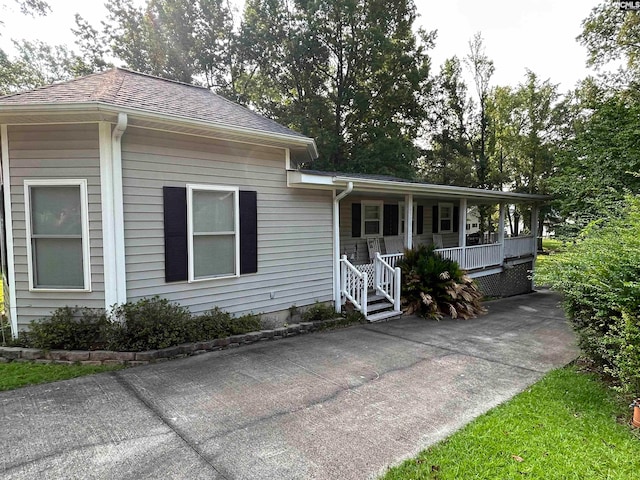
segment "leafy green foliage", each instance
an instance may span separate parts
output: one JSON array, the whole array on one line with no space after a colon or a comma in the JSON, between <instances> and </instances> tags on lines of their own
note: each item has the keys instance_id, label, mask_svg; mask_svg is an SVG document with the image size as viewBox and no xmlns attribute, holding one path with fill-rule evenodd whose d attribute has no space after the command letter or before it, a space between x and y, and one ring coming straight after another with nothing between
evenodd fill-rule
<instances>
[{"instance_id":1,"label":"leafy green foliage","mask_svg":"<svg viewBox=\"0 0 640 480\"><path fill-rule=\"evenodd\" d=\"M119 321L114 323L109 335L109 347L115 350L134 351L164 348L186 342L188 323L192 316L187 309L166 299L155 296L154 297L142 299L134 303L129 302L115 308L113 314Z\"/></svg>"},{"instance_id":2,"label":"leafy green foliage","mask_svg":"<svg viewBox=\"0 0 640 480\"><path fill-rule=\"evenodd\" d=\"M335 318L338 315L335 311L333 306L328 304L321 303L317 303L312 306L303 312L302 317L303 322L309 322L326 320Z\"/></svg>"},{"instance_id":3,"label":"leafy green foliage","mask_svg":"<svg viewBox=\"0 0 640 480\"><path fill-rule=\"evenodd\" d=\"M581 373L572 367L553 371L532 387L506 403L490 411L440 443L422 452L417 457L391 469L382 479L386 480L403 479L508 479L523 478L556 480L573 479L615 479L635 478L640 468L640 458L637 453L640 433L616 421L617 416L629 420L628 402L621 400L591 375Z\"/></svg>"},{"instance_id":4,"label":"leafy green foliage","mask_svg":"<svg viewBox=\"0 0 640 480\"><path fill-rule=\"evenodd\" d=\"M576 134L559 155L558 168L551 181L552 192L557 198L553 205L562 216L571 218L574 223L565 225L578 232L591 221L621 215L625 204L624 195L640 193L640 178L634 173L640 171L640 143L638 135L640 128L640 104L621 95L617 95L607 99L590 103L594 111L588 118L576 125Z\"/></svg>"},{"instance_id":5,"label":"leafy green foliage","mask_svg":"<svg viewBox=\"0 0 640 480\"><path fill-rule=\"evenodd\" d=\"M14 344L42 349L92 350L104 347L105 337L110 323L106 316L105 312L101 310L67 306L57 309L50 317L43 321L32 321L28 332L21 332Z\"/></svg>"},{"instance_id":6,"label":"leafy green foliage","mask_svg":"<svg viewBox=\"0 0 640 480\"><path fill-rule=\"evenodd\" d=\"M586 354L607 370L627 390L635 390L635 394L640 394L640 386L632 371L640 372L640 336L638 332L640 325L638 314L640 308L640 197L629 197L625 213L621 218L594 222L584 231L576 243L568 246L566 252L557 256L535 275L537 283L546 283L563 292L565 308L579 336L580 345Z\"/></svg>"},{"instance_id":7,"label":"leafy green foliage","mask_svg":"<svg viewBox=\"0 0 640 480\"><path fill-rule=\"evenodd\" d=\"M404 308L407 313L414 313L426 318L440 319L444 314L455 318L471 319L486 311L480 304L482 295L472 280L461 270L456 262L442 257L434 251L435 247L422 245L414 249L405 251L404 257L398 264L402 271L402 300Z\"/></svg>"}]
</instances>

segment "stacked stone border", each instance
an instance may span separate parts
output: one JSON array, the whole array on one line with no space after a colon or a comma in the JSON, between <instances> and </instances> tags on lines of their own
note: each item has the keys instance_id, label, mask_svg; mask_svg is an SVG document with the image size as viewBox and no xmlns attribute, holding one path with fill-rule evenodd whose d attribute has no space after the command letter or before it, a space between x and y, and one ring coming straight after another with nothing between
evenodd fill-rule
<instances>
[{"instance_id":1,"label":"stacked stone border","mask_svg":"<svg viewBox=\"0 0 640 480\"><path fill-rule=\"evenodd\" d=\"M85 351L81 350L46 350L29 348L0 346L0 363L17 362L28 362L49 364L112 365L135 366L144 365L216 351L269 340L276 340L344 325L344 318L337 318L323 321L298 323L269 330L263 330L206 341L183 344L162 349L137 352L126 352L102 350Z\"/></svg>"}]
</instances>

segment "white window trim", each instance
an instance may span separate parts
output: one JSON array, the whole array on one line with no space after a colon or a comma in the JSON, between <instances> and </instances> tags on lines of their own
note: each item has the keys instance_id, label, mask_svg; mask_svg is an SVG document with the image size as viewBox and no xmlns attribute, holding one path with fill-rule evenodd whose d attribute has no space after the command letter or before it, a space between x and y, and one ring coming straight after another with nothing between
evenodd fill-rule
<instances>
[{"instance_id":1,"label":"white window trim","mask_svg":"<svg viewBox=\"0 0 640 480\"><path fill-rule=\"evenodd\" d=\"M232 278L236 278L240 276L240 249L239 214L239 188L237 187L210 185L187 184L187 223L188 245L188 282L193 283ZM234 193L234 223L235 251L234 274L214 276L203 278L195 278L194 271L193 223L193 191L225 191Z\"/></svg>"},{"instance_id":2,"label":"white window trim","mask_svg":"<svg viewBox=\"0 0 640 480\"><path fill-rule=\"evenodd\" d=\"M399 236L405 235L405 231L402 227L402 222L406 220L404 216L406 212L405 207L405 202L399 202L398 205L399 210L398 221L398 228ZM412 210L413 208L412 223L412 231L413 235L416 235L417 219L417 203L413 201Z\"/></svg>"},{"instance_id":3,"label":"white window trim","mask_svg":"<svg viewBox=\"0 0 640 480\"><path fill-rule=\"evenodd\" d=\"M383 235L383 225L384 205L384 201L372 201L369 200L361 202L361 226L362 238L373 237L379 237ZM365 225L365 210L366 212L365 206L375 206L379 207L380 214L379 223L378 233L374 234L366 234Z\"/></svg>"},{"instance_id":4,"label":"white window trim","mask_svg":"<svg viewBox=\"0 0 640 480\"><path fill-rule=\"evenodd\" d=\"M88 215L88 204L87 179L32 179L30 180L24 180L24 196L25 214L26 244L28 268L29 290L33 292L91 292L91 273L90 250L89 228ZM34 286L34 270L32 252L32 237L31 225L32 221L30 201L30 186L80 186L80 191L82 238L83 266L84 288L45 288Z\"/></svg>"},{"instance_id":5,"label":"white window trim","mask_svg":"<svg viewBox=\"0 0 640 480\"><path fill-rule=\"evenodd\" d=\"M452 203L444 202L442 203L438 203L438 229L439 229L438 233L454 233L454 228L453 224L454 220L454 216L453 214L454 204ZM450 229L442 229L442 223L443 219L449 219L451 227ZM448 207L450 212L451 217L443 217L442 212L443 208L445 208Z\"/></svg>"}]
</instances>

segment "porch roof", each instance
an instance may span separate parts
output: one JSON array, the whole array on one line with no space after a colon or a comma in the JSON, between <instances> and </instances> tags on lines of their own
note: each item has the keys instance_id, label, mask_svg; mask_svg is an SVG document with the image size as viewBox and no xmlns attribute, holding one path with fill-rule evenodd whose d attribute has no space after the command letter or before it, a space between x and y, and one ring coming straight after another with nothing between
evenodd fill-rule
<instances>
[{"instance_id":1,"label":"porch roof","mask_svg":"<svg viewBox=\"0 0 640 480\"><path fill-rule=\"evenodd\" d=\"M360 192L402 195L412 194L419 196L435 198L464 198L481 203L506 202L515 203L543 203L551 200L551 196L535 194L528 194L490 190L475 188L433 184L388 176L350 173L325 172L309 170L288 170L287 175L288 186L315 189L340 189L345 188L352 182L354 192Z\"/></svg>"}]
</instances>

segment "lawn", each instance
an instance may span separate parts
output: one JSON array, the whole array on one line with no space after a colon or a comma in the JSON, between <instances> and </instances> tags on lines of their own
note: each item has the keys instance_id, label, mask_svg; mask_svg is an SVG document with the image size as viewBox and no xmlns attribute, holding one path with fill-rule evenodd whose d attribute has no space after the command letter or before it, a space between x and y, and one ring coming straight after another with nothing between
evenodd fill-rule
<instances>
[{"instance_id":1,"label":"lawn","mask_svg":"<svg viewBox=\"0 0 640 480\"><path fill-rule=\"evenodd\" d=\"M22 362L0 363L0 391L14 389L34 384L58 381L101 372L116 370L124 367L116 366L67 365L55 364L42 364Z\"/></svg>"},{"instance_id":2,"label":"lawn","mask_svg":"<svg viewBox=\"0 0 640 480\"><path fill-rule=\"evenodd\" d=\"M552 372L539 382L510 401L490 411L444 441L424 451L418 456L390 470L383 479L492 479L637 479L640 471L640 433L628 425L631 413L626 404L592 375L578 372L574 366Z\"/></svg>"}]
</instances>

